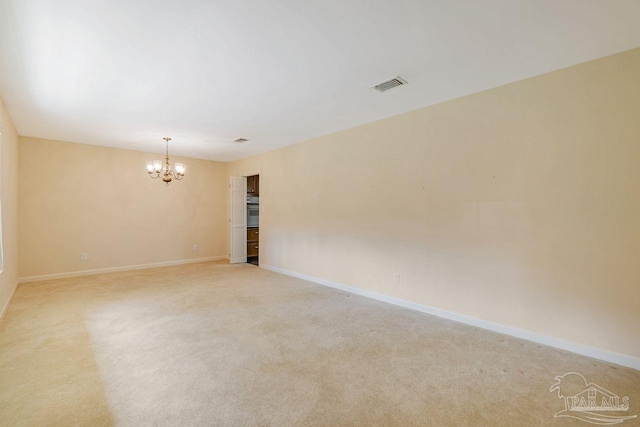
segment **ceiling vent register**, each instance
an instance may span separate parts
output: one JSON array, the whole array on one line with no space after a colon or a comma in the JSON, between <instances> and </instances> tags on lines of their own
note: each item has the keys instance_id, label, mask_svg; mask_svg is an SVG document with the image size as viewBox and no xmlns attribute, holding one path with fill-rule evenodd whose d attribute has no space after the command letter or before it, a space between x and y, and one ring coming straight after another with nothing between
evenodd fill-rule
<instances>
[{"instance_id":1,"label":"ceiling vent register","mask_svg":"<svg viewBox=\"0 0 640 427\"><path fill-rule=\"evenodd\" d=\"M399 86L406 85L407 81L397 76L396 77L387 81L382 82L372 87L374 89L380 92L384 92Z\"/></svg>"}]
</instances>

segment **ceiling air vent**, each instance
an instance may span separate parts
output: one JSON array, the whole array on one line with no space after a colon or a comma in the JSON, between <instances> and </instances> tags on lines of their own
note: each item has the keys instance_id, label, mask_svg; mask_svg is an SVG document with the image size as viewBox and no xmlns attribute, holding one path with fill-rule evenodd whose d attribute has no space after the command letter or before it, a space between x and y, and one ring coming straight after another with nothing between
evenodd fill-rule
<instances>
[{"instance_id":1,"label":"ceiling air vent","mask_svg":"<svg viewBox=\"0 0 640 427\"><path fill-rule=\"evenodd\" d=\"M244 143L248 141L248 139L243 138L239 138L233 141L236 143Z\"/></svg>"},{"instance_id":2,"label":"ceiling air vent","mask_svg":"<svg viewBox=\"0 0 640 427\"><path fill-rule=\"evenodd\" d=\"M384 92L386 91L402 85L406 85L407 81L397 76L396 77L387 81L382 82L372 87L376 90L380 92Z\"/></svg>"}]
</instances>

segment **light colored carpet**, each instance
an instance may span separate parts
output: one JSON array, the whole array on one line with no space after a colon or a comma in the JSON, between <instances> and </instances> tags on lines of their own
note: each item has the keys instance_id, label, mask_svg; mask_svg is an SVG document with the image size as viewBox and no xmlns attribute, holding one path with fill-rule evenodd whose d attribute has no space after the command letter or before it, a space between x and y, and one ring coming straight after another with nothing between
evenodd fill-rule
<instances>
[{"instance_id":1,"label":"light colored carpet","mask_svg":"<svg viewBox=\"0 0 640 427\"><path fill-rule=\"evenodd\" d=\"M640 372L448 321L270 272L251 266L215 262L50 281L21 285L0 328L0 425L169 426L226 425L230 426L347 425L586 425L582 421L552 417L565 406L556 394L549 391L555 376L574 371L619 395L631 397L629 415L640 413Z\"/></svg>"}]
</instances>

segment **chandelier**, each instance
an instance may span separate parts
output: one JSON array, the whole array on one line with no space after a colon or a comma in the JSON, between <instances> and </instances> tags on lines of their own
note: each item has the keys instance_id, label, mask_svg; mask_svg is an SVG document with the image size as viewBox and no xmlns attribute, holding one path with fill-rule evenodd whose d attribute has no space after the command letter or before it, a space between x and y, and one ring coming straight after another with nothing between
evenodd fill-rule
<instances>
[{"instance_id":1,"label":"chandelier","mask_svg":"<svg viewBox=\"0 0 640 427\"><path fill-rule=\"evenodd\" d=\"M167 137L162 138L166 141L166 154L164 166L160 160L147 161L147 169L149 174L152 179L162 178L163 182L168 186L173 179L180 180L184 177L186 170L186 165L182 163L175 163L174 168L176 169L172 171L169 162L168 144L171 138Z\"/></svg>"}]
</instances>

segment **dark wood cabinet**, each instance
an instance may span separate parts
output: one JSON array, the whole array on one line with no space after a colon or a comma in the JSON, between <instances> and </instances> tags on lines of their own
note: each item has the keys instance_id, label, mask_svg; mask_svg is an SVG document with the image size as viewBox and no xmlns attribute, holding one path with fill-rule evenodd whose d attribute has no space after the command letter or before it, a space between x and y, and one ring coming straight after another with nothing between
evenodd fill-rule
<instances>
[{"instance_id":1,"label":"dark wood cabinet","mask_svg":"<svg viewBox=\"0 0 640 427\"><path fill-rule=\"evenodd\" d=\"M247 177L247 194L253 196L259 196L259 175L253 175L255 176L251 176Z\"/></svg>"},{"instance_id":2,"label":"dark wood cabinet","mask_svg":"<svg viewBox=\"0 0 640 427\"><path fill-rule=\"evenodd\" d=\"M247 245L247 256L248 258L255 257L259 256L259 247L257 241L256 243L250 244Z\"/></svg>"},{"instance_id":3,"label":"dark wood cabinet","mask_svg":"<svg viewBox=\"0 0 640 427\"><path fill-rule=\"evenodd\" d=\"M255 257L259 256L259 227L248 227L247 230L247 258Z\"/></svg>"},{"instance_id":4,"label":"dark wood cabinet","mask_svg":"<svg viewBox=\"0 0 640 427\"><path fill-rule=\"evenodd\" d=\"M257 227L251 227L247 228L247 242L259 241L259 228Z\"/></svg>"}]
</instances>

